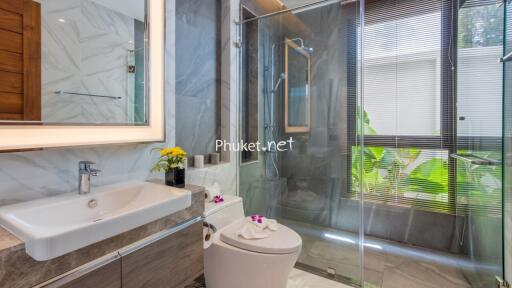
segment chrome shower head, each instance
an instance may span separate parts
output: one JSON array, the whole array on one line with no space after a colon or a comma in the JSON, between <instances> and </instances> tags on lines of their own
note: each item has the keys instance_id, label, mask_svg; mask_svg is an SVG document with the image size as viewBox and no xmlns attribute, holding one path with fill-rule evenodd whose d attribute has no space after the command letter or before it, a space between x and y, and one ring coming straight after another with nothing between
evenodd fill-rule
<instances>
[{"instance_id":1,"label":"chrome shower head","mask_svg":"<svg viewBox=\"0 0 512 288\"><path fill-rule=\"evenodd\" d=\"M306 52L309 54L312 54L314 52L314 48L310 47L302 46L301 48Z\"/></svg>"},{"instance_id":2,"label":"chrome shower head","mask_svg":"<svg viewBox=\"0 0 512 288\"><path fill-rule=\"evenodd\" d=\"M298 37L296 38L295 38L287 40L287 41L298 42L300 44L298 48L296 49L301 49L303 51L309 54L312 54L314 52L314 48L305 46L304 44L304 40L302 38Z\"/></svg>"}]
</instances>

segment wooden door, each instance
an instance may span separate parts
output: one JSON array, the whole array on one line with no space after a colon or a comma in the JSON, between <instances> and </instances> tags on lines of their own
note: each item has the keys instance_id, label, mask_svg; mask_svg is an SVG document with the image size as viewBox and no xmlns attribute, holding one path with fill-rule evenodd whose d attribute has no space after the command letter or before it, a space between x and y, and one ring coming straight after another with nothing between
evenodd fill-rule
<instances>
[{"instance_id":1,"label":"wooden door","mask_svg":"<svg viewBox=\"0 0 512 288\"><path fill-rule=\"evenodd\" d=\"M29 0L0 0L0 120L27 120L36 121L41 120L41 11L39 3Z\"/></svg>"}]
</instances>

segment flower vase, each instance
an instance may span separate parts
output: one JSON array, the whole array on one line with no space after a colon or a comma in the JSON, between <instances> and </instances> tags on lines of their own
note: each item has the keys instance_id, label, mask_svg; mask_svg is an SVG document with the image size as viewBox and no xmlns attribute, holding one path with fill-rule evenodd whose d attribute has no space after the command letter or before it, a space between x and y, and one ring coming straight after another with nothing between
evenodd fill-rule
<instances>
[{"instance_id":1,"label":"flower vase","mask_svg":"<svg viewBox=\"0 0 512 288\"><path fill-rule=\"evenodd\" d=\"M165 173L165 184L169 186L180 188L184 188L185 186L185 169L183 168L172 168Z\"/></svg>"}]
</instances>

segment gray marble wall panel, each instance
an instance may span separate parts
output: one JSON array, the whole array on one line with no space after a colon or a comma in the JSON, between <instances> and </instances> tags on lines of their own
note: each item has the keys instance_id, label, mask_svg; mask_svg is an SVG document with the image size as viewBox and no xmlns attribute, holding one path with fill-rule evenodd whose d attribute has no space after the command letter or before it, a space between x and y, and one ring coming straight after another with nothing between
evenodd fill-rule
<instances>
[{"instance_id":1,"label":"gray marble wall panel","mask_svg":"<svg viewBox=\"0 0 512 288\"><path fill-rule=\"evenodd\" d=\"M41 2L42 13L42 119L48 122L123 123L133 121L134 74L128 73L128 60L130 56L130 50L134 50L134 19L100 5L90 0L45 0ZM56 91L61 91L115 96L123 98L118 100L65 94L55 94Z\"/></svg>"},{"instance_id":2,"label":"gray marble wall panel","mask_svg":"<svg viewBox=\"0 0 512 288\"><path fill-rule=\"evenodd\" d=\"M176 25L177 29L176 40L176 107L177 124L176 129L177 145L186 147L190 155L197 155L215 152L215 140L220 138L219 115L218 106L220 99L220 76L219 69L221 62L220 51L220 35L219 31L220 23L220 0L176 0Z\"/></svg>"}]
</instances>

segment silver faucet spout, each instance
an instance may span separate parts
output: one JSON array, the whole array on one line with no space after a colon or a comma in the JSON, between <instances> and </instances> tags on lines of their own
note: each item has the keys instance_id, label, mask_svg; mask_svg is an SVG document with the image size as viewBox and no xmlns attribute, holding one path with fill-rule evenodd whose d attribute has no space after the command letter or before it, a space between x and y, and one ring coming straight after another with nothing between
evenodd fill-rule
<instances>
[{"instance_id":1,"label":"silver faucet spout","mask_svg":"<svg viewBox=\"0 0 512 288\"><path fill-rule=\"evenodd\" d=\"M101 172L101 170L92 168L91 166L96 164L94 162L88 161L80 161L79 164L79 173L78 194L81 195L85 195L90 193L91 189L90 180L92 175L93 176L98 176L99 172Z\"/></svg>"}]
</instances>

